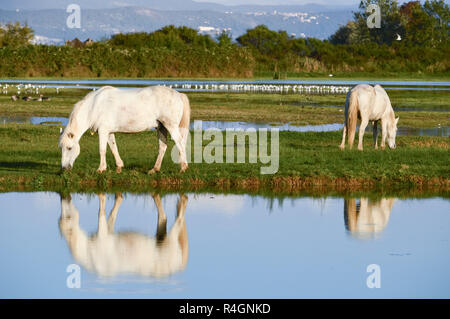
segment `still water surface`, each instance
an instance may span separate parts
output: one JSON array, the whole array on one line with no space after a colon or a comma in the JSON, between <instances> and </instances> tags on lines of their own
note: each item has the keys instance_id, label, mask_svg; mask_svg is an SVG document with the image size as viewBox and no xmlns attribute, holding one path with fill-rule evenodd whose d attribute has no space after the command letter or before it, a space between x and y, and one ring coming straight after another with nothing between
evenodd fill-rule
<instances>
[{"instance_id":1,"label":"still water surface","mask_svg":"<svg viewBox=\"0 0 450 319\"><path fill-rule=\"evenodd\" d=\"M203 130L214 129L223 131L229 129L240 129L244 130L266 128L276 128L281 131L306 132L320 132L339 131L343 129L343 123L336 123L316 125L297 125L294 123L263 123L236 121L197 121ZM0 123L23 123L66 126L68 122L68 118L64 117L44 117L10 116L0 116ZM444 125L433 128L421 128L399 127L397 133L398 136L427 136L448 137L450 133L449 127ZM194 120L189 127L192 130L197 127ZM372 133L372 126L369 124L365 131Z\"/></svg>"},{"instance_id":2,"label":"still water surface","mask_svg":"<svg viewBox=\"0 0 450 319\"><path fill-rule=\"evenodd\" d=\"M450 298L450 201L444 198L408 199L382 198L378 199L329 197L318 199L307 197L276 199L246 195L204 194L176 194L160 195L108 194L104 197L93 194L75 194L61 199L58 193L0 193L0 294L0 298L35 297L90 298L299 298L307 297L372 298L406 297ZM369 289L366 283L368 275L367 267L372 264L380 265L381 287ZM80 265L80 288L68 288L67 281L71 274L66 271L70 264Z\"/></svg>"}]
</instances>

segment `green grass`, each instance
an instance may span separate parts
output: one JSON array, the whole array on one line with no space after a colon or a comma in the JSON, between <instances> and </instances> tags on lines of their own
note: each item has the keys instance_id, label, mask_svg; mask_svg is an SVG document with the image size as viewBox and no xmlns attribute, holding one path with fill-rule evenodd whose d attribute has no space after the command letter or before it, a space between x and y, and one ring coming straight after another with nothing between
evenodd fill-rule
<instances>
[{"instance_id":1,"label":"green grass","mask_svg":"<svg viewBox=\"0 0 450 319\"><path fill-rule=\"evenodd\" d=\"M387 72L383 69L383 73L376 74L372 72L337 72L333 73L333 77L329 77L329 73L309 72L288 72L285 79L290 80L307 80L311 79L318 80L381 80L406 81L422 80L435 81L449 81L450 78L448 73L433 73L411 72ZM171 77L166 76L156 77L115 77L115 79L142 80L215 80L219 81L236 80L273 80L274 72L270 71L262 72L255 71L253 77ZM3 80L20 80L24 79L37 80L111 80L111 77L99 76L99 77L53 76L36 76L26 77L2 77Z\"/></svg>"},{"instance_id":2,"label":"green grass","mask_svg":"<svg viewBox=\"0 0 450 319\"><path fill-rule=\"evenodd\" d=\"M383 73L365 72L332 72L333 76L329 76L330 73L308 72L287 72L286 77L283 79L293 80L312 79L317 80L382 80L405 81L424 80L448 81L449 77L447 73L433 73L435 74L418 72L387 72L383 69ZM254 72L254 79L273 79L274 72Z\"/></svg>"},{"instance_id":3,"label":"green grass","mask_svg":"<svg viewBox=\"0 0 450 319\"><path fill-rule=\"evenodd\" d=\"M85 134L81 140L81 153L72 171L60 173L60 151L57 145L59 131L57 127L39 126L24 124L0 124L0 139L2 143L0 151L0 190L22 189L33 190L57 190L62 189L85 190L111 190L115 188L145 191L150 187L176 188L180 187L192 190L208 188L218 190L267 190L271 192L296 191L310 187L320 187L336 189L343 191L369 189L396 189L407 188L415 190L430 188L437 194L447 194L450 187L449 138L415 137L398 137L396 150L372 150L370 134L366 134L364 151L351 150L341 151L337 148L341 138L340 132L310 133L280 132L280 164L278 172L273 175L260 175L260 168L263 164L238 163L223 164L191 163L188 171L183 174L179 173L179 166L171 161L169 150L174 146L171 142L162 166L162 172L155 175L147 175L148 170L152 168L157 154L157 139L155 131L136 134L117 134L116 139L125 167L121 174L116 174L113 157L109 151L107 156L108 170L101 175L96 172L99 160L97 135Z\"/></svg>"}]
</instances>

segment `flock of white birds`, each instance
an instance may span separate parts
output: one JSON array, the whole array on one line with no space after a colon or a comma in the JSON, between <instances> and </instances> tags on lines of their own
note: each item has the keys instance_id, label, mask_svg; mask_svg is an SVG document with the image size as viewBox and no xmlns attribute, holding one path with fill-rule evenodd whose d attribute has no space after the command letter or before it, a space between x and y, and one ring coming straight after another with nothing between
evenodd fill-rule
<instances>
[{"instance_id":1,"label":"flock of white birds","mask_svg":"<svg viewBox=\"0 0 450 319\"><path fill-rule=\"evenodd\" d=\"M182 84L172 84L167 86L175 89L179 88L184 90L199 91L225 92L229 91L232 92L239 92L246 93L244 92L288 93L311 94L345 94L352 88L348 86L322 85L308 85L286 84L278 85L280 84L206 84L196 84L184 83Z\"/></svg>"},{"instance_id":2,"label":"flock of white birds","mask_svg":"<svg viewBox=\"0 0 450 319\"><path fill-rule=\"evenodd\" d=\"M197 83L174 83L172 84L163 84L164 86L185 91L198 91L221 92L235 92L244 93L248 92L257 93L287 93L310 94L345 94L352 88L348 86L326 85L309 85L287 84L267 84L223 83L218 84L212 83L205 83L201 84ZM3 94L8 94L8 91L13 91L16 95L27 94L39 94L43 89L50 88L55 89L57 94L65 86L54 87L53 85L48 87L44 84L33 84L29 83L25 84L0 84ZM93 88L94 90L98 88Z\"/></svg>"},{"instance_id":3,"label":"flock of white birds","mask_svg":"<svg viewBox=\"0 0 450 319\"><path fill-rule=\"evenodd\" d=\"M39 94L41 90L42 90L48 87L45 85L35 85L30 83L26 84L14 84L14 85L6 83L7 84L2 84L0 83L2 94L8 94L9 89L18 95L19 95L23 93L28 94ZM62 87L57 87L53 89L55 89L58 95L59 91Z\"/></svg>"}]
</instances>

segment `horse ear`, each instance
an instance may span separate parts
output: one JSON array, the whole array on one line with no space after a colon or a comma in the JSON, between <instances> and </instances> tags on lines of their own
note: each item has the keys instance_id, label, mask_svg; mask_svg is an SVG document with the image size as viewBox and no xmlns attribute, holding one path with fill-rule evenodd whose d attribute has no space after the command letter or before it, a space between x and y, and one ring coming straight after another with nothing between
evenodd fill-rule
<instances>
[{"instance_id":1,"label":"horse ear","mask_svg":"<svg viewBox=\"0 0 450 319\"><path fill-rule=\"evenodd\" d=\"M396 126L399 120L399 117L398 116L395 120L395 121Z\"/></svg>"},{"instance_id":2,"label":"horse ear","mask_svg":"<svg viewBox=\"0 0 450 319\"><path fill-rule=\"evenodd\" d=\"M68 137L71 138L75 137L74 136L74 134L72 133L68 133Z\"/></svg>"}]
</instances>

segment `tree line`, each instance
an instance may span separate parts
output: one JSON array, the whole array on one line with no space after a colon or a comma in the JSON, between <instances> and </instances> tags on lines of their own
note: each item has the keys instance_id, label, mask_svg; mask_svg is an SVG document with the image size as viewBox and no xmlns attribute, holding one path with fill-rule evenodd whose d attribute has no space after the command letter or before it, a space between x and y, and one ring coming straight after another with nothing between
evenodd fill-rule
<instances>
[{"instance_id":1,"label":"tree line","mask_svg":"<svg viewBox=\"0 0 450 319\"><path fill-rule=\"evenodd\" d=\"M449 73L449 7L443 0L411 1L399 6L395 0L362 0L352 20L342 26L329 39L301 38L290 35L285 31L274 31L263 25L250 29L234 41L229 33L224 32L216 37L200 34L194 28L169 26L150 33L144 32L114 35L108 39L95 42L88 46L76 46L32 45L33 31L30 27L11 22L0 28L0 76L18 77L23 76L132 77L250 77L262 74L272 74L276 79L292 74L319 73L370 73L381 74L401 72L430 74ZM367 21L371 13L365 10L371 2L379 6L381 14L381 28L368 28Z\"/></svg>"}]
</instances>

